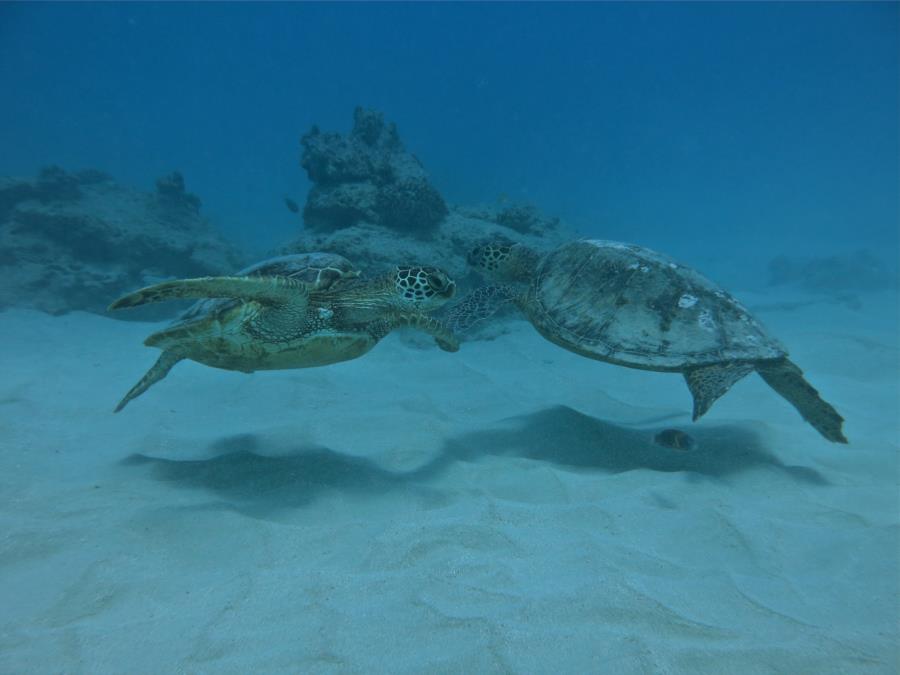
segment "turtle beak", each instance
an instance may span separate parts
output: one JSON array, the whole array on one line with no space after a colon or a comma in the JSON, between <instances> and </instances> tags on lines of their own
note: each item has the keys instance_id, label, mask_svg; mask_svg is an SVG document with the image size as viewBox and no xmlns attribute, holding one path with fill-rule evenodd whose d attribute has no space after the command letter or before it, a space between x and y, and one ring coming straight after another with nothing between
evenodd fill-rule
<instances>
[{"instance_id":1,"label":"turtle beak","mask_svg":"<svg viewBox=\"0 0 900 675\"><path fill-rule=\"evenodd\" d=\"M424 270L427 274L427 281L428 285L433 292L440 297L450 299L454 294L456 289L456 285L452 278L440 269L429 267L424 268Z\"/></svg>"},{"instance_id":2,"label":"turtle beak","mask_svg":"<svg viewBox=\"0 0 900 675\"><path fill-rule=\"evenodd\" d=\"M451 278L443 274L439 284L432 283L436 293L442 297L449 299L455 295L456 289L456 284Z\"/></svg>"},{"instance_id":3,"label":"turtle beak","mask_svg":"<svg viewBox=\"0 0 900 675\"><path fill-rule=\"evenodd\" d=\"M446 289L443 295L448 299L452 298L456 292L456 285L454 281L448 279L448 284Z\"/></svg>"}]
</instances>

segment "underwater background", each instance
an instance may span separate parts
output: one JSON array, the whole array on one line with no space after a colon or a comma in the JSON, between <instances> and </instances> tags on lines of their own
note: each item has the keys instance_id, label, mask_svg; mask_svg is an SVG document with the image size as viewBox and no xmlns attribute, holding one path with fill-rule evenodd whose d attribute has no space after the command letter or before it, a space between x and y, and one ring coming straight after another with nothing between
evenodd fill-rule
<instances>
[{"instance_id":1,"label":"underwater background","mask_svg":"<svg viewBox=\"0 0 900 675\"><path fill-rule=\"evenodd\" d=\"M406 144L421 158L439 189L451 202L494 202L499 195L536 204L591 235L634 241L691 257L698 248L759 254L807 251L816 255L859 246L893 252L898 245L897 3L517 3L29 4L5 3L0 10L0 76L9 101L0 111L1 173L30 174L45 164L101 168L127 184L144 185L176 167L203 198L209 215L226 234L263 252L292 235L298 225L280 202L286 192L302 204L307 184L297 165L297 137L312 125L343 130L355 105L379 109L397 123Z\"/></svg>"},{"instance_id":2,"label":"underwater background","mask_svg":"<svg viewBox=\"0 0 900 675\"><path fill-rule=\"evenodd\" d=\"M900 468L900 2L706 3L109 3L0 3L0 598L0 672L781 673L895 673L900 667ZM158 356L141 342L185 306L161 304L118 314L105 309L117 296L167 278L224 275L271 256L326 250L346 256L368 277L404 261L440 265L456 279L459 296L484 282L467 264L467 252L486 237L501 237L546 250L580 237L620 240L660 251L712 279L747 305L845 419L849 446L829 444L755 376L739 383L697 424L681 377L593 362L543 340L521 316L502 311L449 355L415 332L394 332L363 358L318 368L245 374L185 362L117 416L112 407Z\"/></svg>"}]
</instances>

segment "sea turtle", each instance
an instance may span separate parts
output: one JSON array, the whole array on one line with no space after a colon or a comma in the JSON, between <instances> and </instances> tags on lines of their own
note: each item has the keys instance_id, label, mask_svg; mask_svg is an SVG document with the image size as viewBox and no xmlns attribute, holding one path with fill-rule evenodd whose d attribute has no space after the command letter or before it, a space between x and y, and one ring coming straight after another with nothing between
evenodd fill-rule
<instances>
[{"instance_id":1,"label":"sea turtle","mask_svg":"<svg viewBox=\"0 0 900 675\"><path fill-rule=\"evenodd\" d=\"M168 327L147 337L144 344L164 350L154 365L117 405L116 412L164 377L177 362L186 358L214 367L251 373L256 370L314 367L354 359L368 352L393 329L406 325L432 334L441 350L457 351L458 339L439 322L425 314L446 302L455 293L455 283L442 271L434 267L400 266L381 276L366 281L347 259L331 253L307 253L272 258L245 269L231 277L208 277L167 281L132 292L109 305L111 310L179 298L201 299Z\"/></svg>"},{"instance_id":2,"label":"sea turtle","mask_svg":"<svg viewBox=\"0 0 900 675\"><path fill-rule=\"evenodd\" d=\"M504 303L514 302L543 337L567 350L594 359L637 369L682 373L693 396L693 420L697 420L737 381L754 370L830 442L847 443L842 431L843 418L804 378L801 370L788 359L786 350L766 332L762 325L733 297L695 271L659 253L634 245L603 240L587 239L568 243L542 254L523 245L497 242L479 246L469 255L469 262L491 280L504 284L478 288L452 308L447 318L448 329L461 333L479 320L493 315Z\"/></svg>"}]
</instances>

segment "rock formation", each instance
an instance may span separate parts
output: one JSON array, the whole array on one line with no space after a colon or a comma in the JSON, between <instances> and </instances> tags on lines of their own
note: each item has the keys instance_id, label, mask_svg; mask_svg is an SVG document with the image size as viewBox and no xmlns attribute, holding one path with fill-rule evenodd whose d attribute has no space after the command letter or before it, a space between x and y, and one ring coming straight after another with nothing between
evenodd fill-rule
<instances>
[{"instance_id":1,"label":"rock formation","mask_svg":"<svg viewBox=\"0 0 900 675\"><path fill-rule=\"evenodd\" d=\"M109 302L125 292L171 277L191 277L234 273L248 262L201 216L201 199L186 190L184 178L177 172L159 178L151 194L120 186L107 175L95 170L72 172L50 166L33 179L0 178L0 308L23 305L56 314L79 310L103 313ZM346 256L367 273L377 273L403 261L444 267L457 281L463 293L478 281L465 260L474 246L487 239L503 238L549 249L576 235L557 219L544 217L535 207L511 204L490 207L448 207L417 159L405 150L394 124L385 123L382 113L356 108L351 134L324 133L315 128L302 138L302 164L313 184L302 212L306 226L298 237L272 254L329 250ZM173 316L180 307L175 303L165 303L114 314L115 318L155 319ZM284 203L293 213L301 209L288 196Z\"/></svg>"},{"instance_id":2,"label":"rock formation","mask_svg":"<svg viewBox=\"0 0 900 675\"><path fill-rule=\"evenodd\" d=\"M386 123L380 112L356 108L352 132L346 137L336 133L324 133L315 127L302 138L302 164L313 184L303 211L305 230L277 254L319 250L332 251L344 255L368 273L376 273L398 262L416 262L441 266L465 286L469 274L466 256L476 244L486 239L499 237L541 248L553 247L575 235L557 219L544 217L535 207L512 204L495 207L447 207L441 195L428 181L426 172L417 158L405 151L395 125Z\"/></svg>"},{"instance_id":3,"label":"rock formation","mask_svg":"<svg viewBox=\"0 0 900 675\"><path fill-rule=\"evenodd\" d=\"M0 178L0 307L26 306L57 314L79 309L103 314L107 305L120 294L171 276L186 277L230 273L239 268L243 261L235 249L222 238L200 214L200 199L186 191L183 178L176 172L159 180L154 193L144 193L117 184L107 175L95 170L68 172L55 166L42 170L34 180ZM121 315L126 318L158 318L174 314L172 305L160 305Z\"/></svg>"},{"instance_id":4,"label":"rock formation","mask_svg":"<svg viewBox=\"0 0 900 675\"><path fill-rule=\"evenodd\" d=\"M426 238L438 227L448 210L443 198L428 180L426 172L416 157L405 150L394 124L386 124L381 113L357 107L354 114L354 126L348 137L335 133L323 133L316 126L300 140L304 150L301 163L313 184L303 211L306 229L317 232L331 232L363 223L378 225L397 231Z\"/></svg>"}]
</instances>

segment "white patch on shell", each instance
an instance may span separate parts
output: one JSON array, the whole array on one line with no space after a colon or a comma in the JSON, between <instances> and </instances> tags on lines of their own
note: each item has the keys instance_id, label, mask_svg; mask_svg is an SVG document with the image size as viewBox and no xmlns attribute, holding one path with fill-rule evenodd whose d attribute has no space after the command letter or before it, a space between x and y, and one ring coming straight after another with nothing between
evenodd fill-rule
<instances>
[{"instance_id":1,"label":"white patch on shell","mask_svg":"<svg viewBox=\"0 0 900 675\"><path fill-rule=\"evenodd\" d=\"M631 264L626 268L630 270L635 270L639 268L640 266L640 264L636 262Z\"/></svg>"},{"instance_id":2,"label":"white patch on shell","mask_svg":"<svg viewBox=\"0 0 900 675\"><path fill-rule=\"evenodd\" d=\"M640 269L642 273L646 273L650 271L650 268L647 266L641 266Z\"/></svg>"},{"instance_id":3,"label":"white patch on shell","mask_svg":"<svg viewBox=\"0 0 900 675\"><path fill-rule=\"evenodd\" d=\"M689 308L695 305L699 301L695 296L688 294L683 294L679 299L678 304L679 308Z\"/></svg>"},{"instance_id":4,"label":"white patch on shell","mask_svg":"<svg viewBox=\"0 0 900 675\"><path fill-rule=\"evenodd\" d=\"M320 319L327 320L332 318L334 313L332 310L323 307L319 307L317 312Z\"/></svg>"},{"instance_id":5,"label":"white patch on shell","mask_svg":"<svg viewBox=\"0 0 900 675\"><path fill-rule=\"evenodd\" d=\"M707 310L702 310L698 318L698 323L701 328L708 331L715 331L716 325L711 313Z\"/></svg>"},{"instance_id":6,"label":"white patch on shell","mask_svg":"<svg viewBox=\"0 0 900 675\"><path fill-rule=\"evenodd\" d=\"M677 269L677 264L673 263L669 263L669 267L672 269Z\"/></svg>"}]
</instances>

